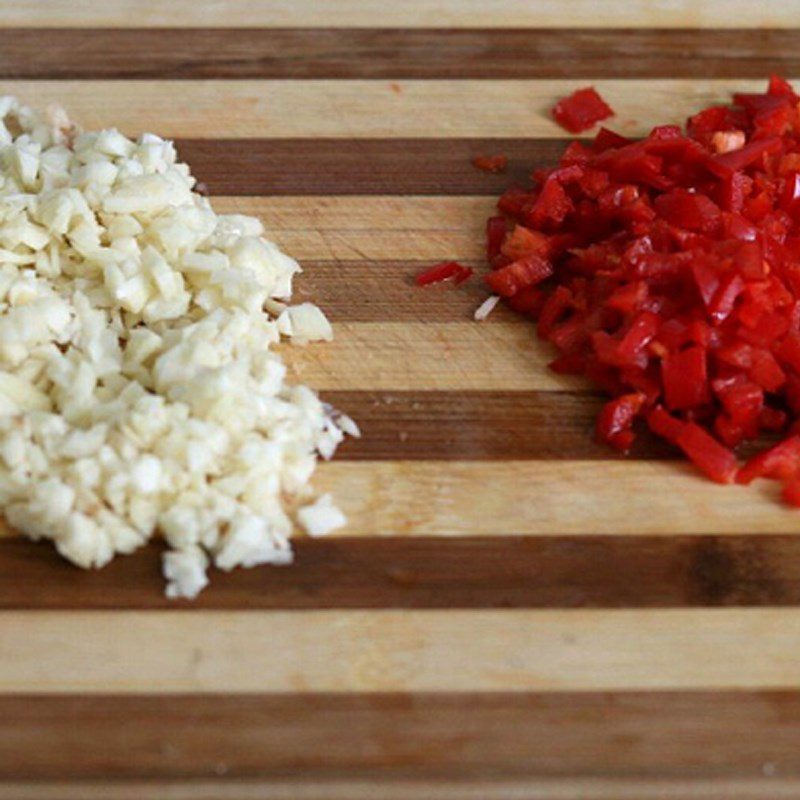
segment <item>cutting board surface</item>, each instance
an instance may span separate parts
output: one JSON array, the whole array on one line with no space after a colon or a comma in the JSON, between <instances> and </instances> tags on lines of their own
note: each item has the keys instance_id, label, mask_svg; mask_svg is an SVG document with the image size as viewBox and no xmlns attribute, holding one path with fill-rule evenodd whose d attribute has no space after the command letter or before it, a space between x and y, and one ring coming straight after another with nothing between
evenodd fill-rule
<instances>
[{"instance_id":1,"label":"cutting board surface","mask_svg":"<svg viewBox=\"0 0 800 800\"><path fill-rule=\"evenodd\" d=\"M774 487L724 488L699 478L666 447L645 439L624 459L593 443L593 419L603 399L585 383L547 372L551 355L528 324L500 308L482 325L471 318L485 294L478 279L460 288L414 289L413 276L427 265L450 258L482 269L482 226L501 190L555 159L566 140L547 112L557 97L592 82L617 112L613 126L632 137L728 97L731 90L757 88L771 71L800 78L800 3L690 3L421 0L403 2L106 2L0 3L0 90L37 107L58 100L85 127L115 126L134 136L147 129L177 139L180 155L208 187L217 210L258 215L275 241L304 264L296 298L318 301L336 325L333 344L285 350L294 374L359 421L364 434L317 471L316 487L333 492L351 520L341 534L319 541L298 540L295 566L219 574L194 605L163 598L156 546L89 575L65 565L46 547L0 533L0 798L354 798L553 798L766 798L800 796L800 517L776 503ZM510 157L506 175L486 175L471 167L471 156L498 152Z\"/></svg>"}]
</instances>

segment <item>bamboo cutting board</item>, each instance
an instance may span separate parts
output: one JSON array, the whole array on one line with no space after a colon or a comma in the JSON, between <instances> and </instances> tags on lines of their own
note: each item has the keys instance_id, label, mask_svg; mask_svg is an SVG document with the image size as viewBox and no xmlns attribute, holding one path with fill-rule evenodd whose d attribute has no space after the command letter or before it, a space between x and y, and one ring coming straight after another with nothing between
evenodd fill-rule
<instances>
[{"instance_id":1,"label":"bamboo cutting board","mask_svg":"<svg viewBox=\"0 0 800 800\"><path fill-rule=\"evenodd\" d=\"M558 156L564 136L545 113L557 97L591 81L617 110L616 128L631 136L727 97L732 87L761 86L769 71L800 77L800 3L696 2L405 0L157 2L0 2L0 89L37 106L59 100L87 128L113 125L132 135L148 129L178 139L180 153L209 188L218 209L259 215L273 238L305 265L297 297L319 301L337 326L335 343L287 352L296 375L359 421L365 434L318 472L318 488L334 492L352 522L338 537L298 543L295 567L219 574L194 606L164 600L155 547L92 575L69 568L48 550L6 534L0 543L0 800L274 798L304 800L605 800L785 798L800 796L800 519L776 503L773 488L733 489L705 482L653 442L642 443L628 460L592 443L592 421L602 399L583 383L552 375L530 325L500 309L480 326L470 316L484 295L477 281L458 290L413 290L410 278L425 265L448 258L480 266L483 222L502 188ZM511 158L508 175L491 177L470 167L472 155L503 151Z\"/></svg>"}]
</instances>

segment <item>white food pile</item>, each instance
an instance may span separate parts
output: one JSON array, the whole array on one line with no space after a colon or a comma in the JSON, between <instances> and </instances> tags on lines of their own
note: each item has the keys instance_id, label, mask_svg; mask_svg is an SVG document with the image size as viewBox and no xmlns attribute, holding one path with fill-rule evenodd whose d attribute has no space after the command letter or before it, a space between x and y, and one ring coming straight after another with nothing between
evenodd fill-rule
<instances>
[{"instance_id":1,"label":"white food pile","mask_svg":"<svg viewBox=\"0 0 800 800\"><path fill-rule=\"evenodd\" d=\"M39 115L6 96L0 104L0 503L9 524L31 537L52 539L60 554L83 568L102 567L118 553L131 553L160 531L170 548L162 561L169 597L193 597L206 586L209 561L224 569L291 562L290 538L295 522L314 535L324 535L346 521L327 496L315 500L308 485L319 455L329 459L346 433L359 435L355 423L326 407L308 387L287 385L285 364L270 348L284 336L301 343L333 338L324 314L312 304L285 306L298 264L261 236L263 227L256 218L215 214L208 200L197 193L187 165L177 162L173 144L149 133L133 142L115 130L80 134L58 107Z\"/></svg>"}]
</instances>

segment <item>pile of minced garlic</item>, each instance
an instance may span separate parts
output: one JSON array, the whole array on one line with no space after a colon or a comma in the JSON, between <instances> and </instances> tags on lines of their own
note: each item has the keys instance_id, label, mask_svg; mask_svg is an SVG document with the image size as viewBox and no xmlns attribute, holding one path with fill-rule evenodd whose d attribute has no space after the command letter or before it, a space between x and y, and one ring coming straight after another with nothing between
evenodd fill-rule
<instances>
[{"instance_id":1,"label":"pile of minced garlic","mask_svg":"<svg viewBox=\"0 0 800 800\"><path fill-rule=\"evenodd\" d=\"M83 568L102 567L118 553L131 553L160 531L169 548L162 561L169 597L193 597L206 586L209 561L221 569L291 562L290 536L296 523L312 535L323 535L346 521L327 495L316 500L308 486L319 455L329 459L346 432L358 436L356 424L325 406L307 386L286 384L286 366L270 348L284 336L301 343L333 337L328 320L314 304L285 305L298 264L262 237L262 223L251 217L215 214L208 200L197 193L187 165L177 162L174 144L147 133L134 142L115 130L79 133L59 107L37 114L8 96L0 99L0 500L8 525L34 538L51 539L60 554Z\"/></svg>"}]
</instances>

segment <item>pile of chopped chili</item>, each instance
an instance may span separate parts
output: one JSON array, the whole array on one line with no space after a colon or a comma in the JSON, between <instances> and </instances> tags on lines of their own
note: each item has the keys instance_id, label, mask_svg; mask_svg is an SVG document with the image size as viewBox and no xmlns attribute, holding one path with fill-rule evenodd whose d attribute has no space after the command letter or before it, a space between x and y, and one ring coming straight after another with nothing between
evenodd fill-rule
<instances>
[{"instance_id":1,"label":"pile of chopped chili","mask_svg":"<svg viewBox=\"0 0 800 800\"><path fill-rule=\"evenodd\" d=\"M766 477L783 481L786 502L800 506L800 98L786 81L773 76L765 94L735 94L732 106L712 106L690 117L684 129L673 125L656 126L645 139L632 140L602 128L593 140L571 142L554 168L534 171L532 188L510 188L497 203L501 214L487 222L488 285L515 310L536 320L539 335L559 351L550 367L559 373L584 375L612 396L597 418L598 439L626 452L643 425L675 445L712 479L724 483ZM766 433L779 441L741 465L733 450L744 441L761 439Z\"/></svg>"}]
</instances>

